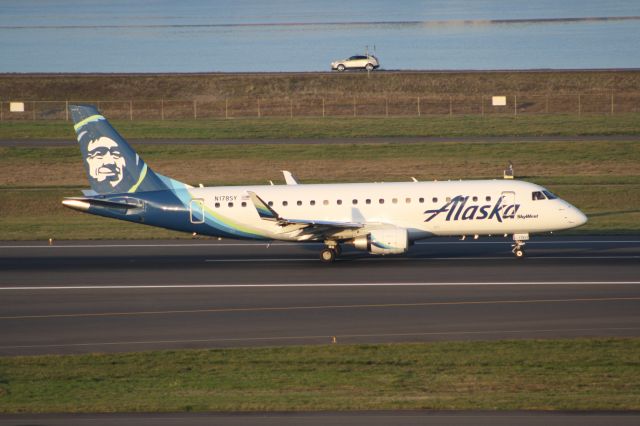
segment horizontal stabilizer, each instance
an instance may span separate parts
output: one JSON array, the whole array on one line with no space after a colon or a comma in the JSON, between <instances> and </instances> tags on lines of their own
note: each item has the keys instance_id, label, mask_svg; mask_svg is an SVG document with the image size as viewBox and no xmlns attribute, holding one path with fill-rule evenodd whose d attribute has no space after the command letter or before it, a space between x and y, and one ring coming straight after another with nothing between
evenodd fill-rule
<instances>
[{"instance_id":1,"label":"horizontal stabilizer","mask_svg":"<svg viewBox=\"0 0 640 426\"><path fill-rule=\"evenodd\" d=\"M76 197L74 198L67 198L61 202L62 204L67 207L75 210L86 211L91 207L115 208L120 209L129 209L140 208L139 204L107 200L85 197Z\"/></svg>"}]
</instances>

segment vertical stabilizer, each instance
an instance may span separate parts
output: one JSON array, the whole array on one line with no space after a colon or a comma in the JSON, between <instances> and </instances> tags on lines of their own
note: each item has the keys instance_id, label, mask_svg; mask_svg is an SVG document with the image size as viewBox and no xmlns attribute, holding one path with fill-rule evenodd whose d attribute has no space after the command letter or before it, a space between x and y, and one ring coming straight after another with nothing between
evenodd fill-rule
<instances>
[{"instance_id":1,"label":"vertical stabilizer","mask_svg":"<svg viewBox=\"0 0 640 426\"><path fill-rule=\"evenodd\" d=\"M69 107L74 123L74 127L80 147L86 172L92 189L99 194L124 193L131 193L167 189L161 179L153 172L124 139L97 110L94 106L86 105L73 105Z\"/></svg>"}]
</instances>

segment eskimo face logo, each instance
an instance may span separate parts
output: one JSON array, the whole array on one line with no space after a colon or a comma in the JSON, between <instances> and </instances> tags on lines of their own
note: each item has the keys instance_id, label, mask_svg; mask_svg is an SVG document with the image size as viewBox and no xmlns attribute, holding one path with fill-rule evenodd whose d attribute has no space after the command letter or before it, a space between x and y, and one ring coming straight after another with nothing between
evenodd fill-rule
<instances>
[{"instance_id":1,"label":"eskimo face logo","mask_svg":"<svg viewBox=\"0 0 640 426\"><path fill-rule=\"evenodd\" d=\"M122 181L124 168L126 167L126 161L117 143L109 138L103 136L90 142L87 147L87 157L86 159L90 176L98 182L107 182L114 188Z\"/></svg>"}]
</instances>

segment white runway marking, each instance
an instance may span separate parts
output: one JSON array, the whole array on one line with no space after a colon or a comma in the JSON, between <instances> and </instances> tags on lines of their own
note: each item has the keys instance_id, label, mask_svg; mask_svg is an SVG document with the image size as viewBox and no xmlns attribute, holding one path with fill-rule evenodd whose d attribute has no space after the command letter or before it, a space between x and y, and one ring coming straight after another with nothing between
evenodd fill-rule
<instances>
[{"instance_id":1,"label":"white runway marking","mask_svg":"<svg viewBox=\"0 0 640 426\"><path fill-rule=\"evenodd\" d=\"M0 287L0 291L29 291L52 290L92 290L137 289L224 289L230 288L234 289L249 288L311 288L370 287L424 287L447 286L530 286L534 285L547 286L564 286L587 285L591 286L602 285L640 285L640 281L521 281L510 282L439 282L377 283L305 283L269 284L184 284L148 285L95 285L51 286L20 286L12 285L4 287Z\"/></svg>"},{"instance_id":2,"label":"white runway marking","mask_svg":"<svg viewBox=\"0 0 640 426\"><path fill-rule=\"evenodd\" d=\"M471 301L467 300L431 301L408 303L347 304L343 305L318 305L284 306L224 307L216 307L197 309L192 309L153 311L82 312L66 314L21 315L5 316L0 316L0 320L23 320L63 318L145 316L149 315L158 316L193 314L217 314L247 312L282 312L291 311L363 309L409 308L430 307L469 306L494 305L533 304L580 303L619 302L640 301L640 297L606 297L602 298L576 298L554 299L533 299L483 300Z\"/></svg>"}]
</instances>

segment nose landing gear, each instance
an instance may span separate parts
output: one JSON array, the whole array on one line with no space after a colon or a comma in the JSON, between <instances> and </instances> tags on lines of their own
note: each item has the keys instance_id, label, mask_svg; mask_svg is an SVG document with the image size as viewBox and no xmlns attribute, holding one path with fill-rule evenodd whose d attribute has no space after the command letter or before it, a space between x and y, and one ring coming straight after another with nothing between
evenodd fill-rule
<instances>
[{"instance_id":1,"label":"nose landing gear","mask_svg":"<svg viewBox=\"0 0 640 426\"><path fill-rule=\"evenodd\" d=\"M526 244L523 242L518 242L520 241L516 242L512 245L512 251L514 254L516 258L522 258L526 255L525 254L523 247Z\"/></svg>"},{"instance_id":2,"label":"nose landing gear","mask_svg":"<svg viewBox=\"0 0 640 426\"><path fill-rule=\"evenodd\" d=\"M512 251L516 258L523 258L525 255L524 249L525 241L529 239L529 234L514 234L513 237L514 244L512 246Z\"/></svg>"}]
</instances>

